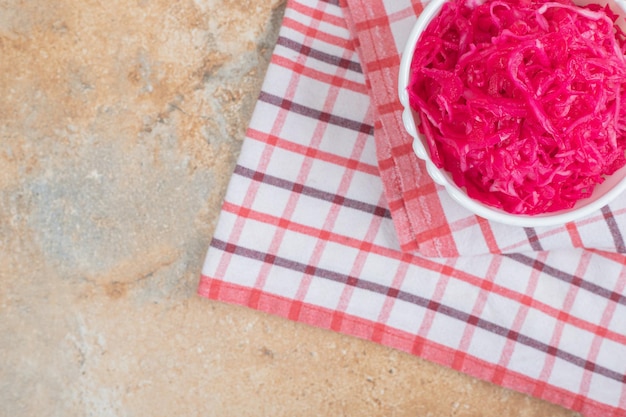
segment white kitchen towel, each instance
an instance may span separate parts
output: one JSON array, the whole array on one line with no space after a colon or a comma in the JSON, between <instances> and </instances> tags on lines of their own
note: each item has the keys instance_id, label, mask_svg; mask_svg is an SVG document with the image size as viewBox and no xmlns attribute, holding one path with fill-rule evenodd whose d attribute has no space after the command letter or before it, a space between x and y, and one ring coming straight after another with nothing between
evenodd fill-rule
<instances>
[{"instance_id":1,"label":"white kitchen towel","mask_svg":"<svg viewBox=\"0 0 626 417\"><path fill-rule=\"evenodd\" d=\"M395 92L399 52L422 6L406 0L350 0L341 4L331 0L290 0L271 63L230 184L204 266L198 292L208 298L238 304L400 349L471 375L566 406L589 416L621 416L626 408L626 264L619 226L626 206L623 200L586 220L554 231L499 227L470 215L450 200L428 178L409 151L409 138L401 129Z\"/></svg>"}]
</instances>

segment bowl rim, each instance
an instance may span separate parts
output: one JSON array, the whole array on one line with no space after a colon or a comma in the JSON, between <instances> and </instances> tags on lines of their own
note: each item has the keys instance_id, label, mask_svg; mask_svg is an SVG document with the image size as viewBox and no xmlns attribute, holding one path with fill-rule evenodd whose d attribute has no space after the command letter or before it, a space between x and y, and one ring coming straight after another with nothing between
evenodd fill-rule
<instances>
[{"instance_id":1,"label":"bowl rim","mask_svg":"<svg viewBox=\"0 0 626 417\"><path fill-rule=\"evenodd\" d=\"M437 15L444 3L450 0L431 0L425 7L414 24L403 50L400 63L398 78L398 95L403 108L402 113L402 121L405 129L412 138L412 148L417 157L425 162L427 172L434 182L444 187L448 194L458 203L475 214L486 219L513 226L532 227L554 226L560 225L586 217L608 204L612 201L626 189L626 165L607 178L613 177L619 172L625 174L613 187L599 197L595 198L591 197L579 200L584 205L551 213L532 215L524 215L509 213L482 203L470 197L459 187L452 180L446 171L437 167L432 161L429 155L429 151L422 141L421 136L417 128L414 117L418 117L410 106L407 89L409 82L411 62L418 39L431 20ZM614 0L607 3L614 4L626 13L626 0ZM606 4L606 1L598 3Z\"/></svg>"}]
</instances>

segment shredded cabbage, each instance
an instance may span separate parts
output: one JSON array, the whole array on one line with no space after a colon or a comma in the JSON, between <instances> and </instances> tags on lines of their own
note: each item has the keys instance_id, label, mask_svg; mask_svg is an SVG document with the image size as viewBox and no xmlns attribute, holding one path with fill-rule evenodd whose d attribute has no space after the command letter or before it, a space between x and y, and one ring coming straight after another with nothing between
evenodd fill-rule
<instances>
[{"instance_id":1,"label":"shredded cabbage","mask_svg":"<svg viewBox=\"0 0 626 417\"><path fill-rule=\"evenodd\" d=\"M595 186L625 164L626 134L626 35L615 23L618 17L609 8L596 5L580 7L566 0L550 1L528 0L488 0L481 4L473 0L452 0L446 2L419 39L414 53L408 90L411 106L420 118L419 129L426 139L433 163L449 172L457 185L465 188L470 197L508 212L531 215L570 208L580 199L590 196Z\"/></svg>"}]
</instances>

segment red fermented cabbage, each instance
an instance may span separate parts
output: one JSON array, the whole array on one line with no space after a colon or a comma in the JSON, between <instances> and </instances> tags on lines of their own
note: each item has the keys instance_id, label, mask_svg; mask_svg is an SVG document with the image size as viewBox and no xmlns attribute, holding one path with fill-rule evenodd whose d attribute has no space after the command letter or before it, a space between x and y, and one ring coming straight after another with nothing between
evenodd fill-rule
<instances>
[{"instance_id":1,"label":"red fermented cabbage","mask_svg":"<svg viewBox=\"0 0 626 417\"><path fill-rule=\"evenodd\" d=\"M595 186L626 163L626 83L625 34L615 23L618 17L607 7L592 5L580 7L568 1L508 0L475 1L451 0L445 4L420 37L414 52L408 89L411 106L420 117L419 129L426 139L433 163L449 172L457 185L465 188L470 197L508 212L529 215L555 211L572 207L580 199L590 196Z\"/></svg>"}]
</instances>

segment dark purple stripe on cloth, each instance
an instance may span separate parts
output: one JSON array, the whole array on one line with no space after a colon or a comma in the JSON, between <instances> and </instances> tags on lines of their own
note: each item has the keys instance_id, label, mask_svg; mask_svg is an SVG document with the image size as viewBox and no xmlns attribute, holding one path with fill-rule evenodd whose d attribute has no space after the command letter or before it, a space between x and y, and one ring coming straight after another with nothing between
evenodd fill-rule
<instances>
[{"instance_id":1,"label":"dark purple stripe on cloth","mask_svg":"<svg viewBox=\"0 0 626 417\"><path fill-rule=\"evenodd\" d=\"M529 243L533 250L538 251L542 251L543 249L538 237L534 228L526 227L525 226L524 230L527 236Z\"/></svg>"},{"instance_id":2,"label":"dark purple stripe on cloth","mask_svg":"<svg viewBox=\"0 0 626 417\"><path fill-rule=\"evenodd\" d=\"M569 284L575 285L594 294L626 306L626 296L612 291L585 280L579 277L560 270L522 254L505 254L505 256L522 264L538 270L546 274L565 282Z\"/></svg>"},{"instance_id":3,"label":"dark purple stripe on cloth","mask_svg":"<svg viewBox=\"0 0 626 417\"><path fill-rule=\"evenodd\" d=\"M350 70L358 73L362 73L362 69L359 63L340 57L329 54L312 48L287 38L280 36L277 41L277 44L309 57L325 63Z\"/></svg>"},{"instance_id":4,"label":"dark purple stripe on cloth","mask_svg":"<svg viewBox=\"0 0 626 417\"><path fill-rule=\"evenodd\" d=\"M579 367L620 382L626 382L626 376L607 368L527 336L446 305L397 289L392 290L385 286L358 278L322 268L311 266L292 260L235 245L214 238L210 244L213 248L250 259L265 263L270 263L296 272L310 275L362 289L375 293L394 298L428 309L492 333L506 338L544 353L548 354Z\"/></svg>"},{"instance_id":5,"label":"dark purple stripe on cloth","mask_svg":"<svg viewBox=\"0 0 626 417\"><path fill-rule=\"evenodd\" d=\"M271 175L261 173L237 164L235 168L234 173L241 176L270 185L290 191L294 191L307 196L337 204L381 217L391 219L390 211L386 208L348 198L324 191L308 186L291 182Z\"/></svg>"},{"instance_id":6,"label":"dark purple stripe on cloth","mask_svg":"<svg viewBox=\"0 0 626 417\"><path fill-rule=\"evenodd\" d=\"M606 222L615 244L616 250L619 253L626 253L626 246L621 232L618 225L612 212L608 206L604 206L601 211Z\"/></svg>"},{"instance_id":7,"label":"dark purple stripe on cloth","mask_svg":"<svg viewBox=\"0 0 626 417\"><path fill-rule=\"evenodd\" d=\"M259 100L266 103L274 105L283 109L289 111L317 120L369 135L373 135L374 127L368 124L359 122L338 116L302 105L286 99L261 91L259 96Z\"/></svg>"}]
</instances>

